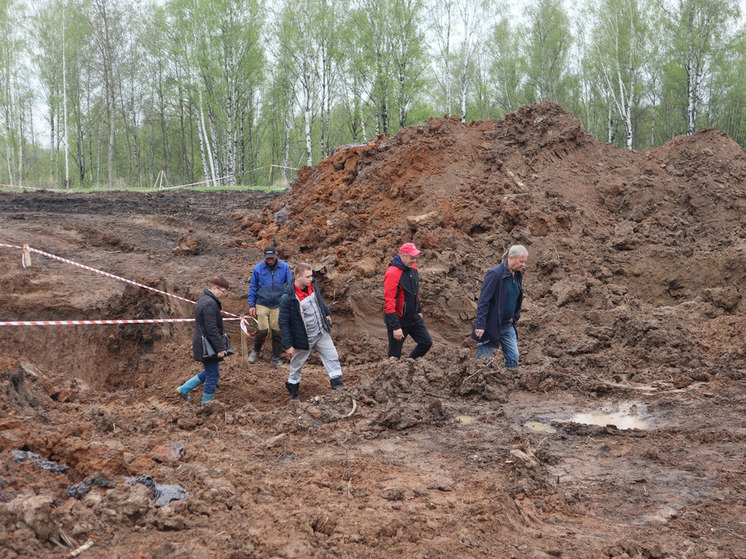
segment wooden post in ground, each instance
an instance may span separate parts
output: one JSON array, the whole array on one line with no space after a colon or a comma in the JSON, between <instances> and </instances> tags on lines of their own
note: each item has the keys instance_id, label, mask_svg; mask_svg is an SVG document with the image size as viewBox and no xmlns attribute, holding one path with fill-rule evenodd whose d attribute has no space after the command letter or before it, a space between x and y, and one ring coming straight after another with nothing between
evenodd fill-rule
<instances>
[{"instance_id":1,"label":"wooden post in ground","mask_svg":"<svg viewBox=\"0 0 746 559\"><path fill-rule=\"evenodd\" d=\"M241 343L241 364L247 367L249 363L248 360L248 335L241 329L239 329L240 333Z\"/></svg>"}]
</instances>

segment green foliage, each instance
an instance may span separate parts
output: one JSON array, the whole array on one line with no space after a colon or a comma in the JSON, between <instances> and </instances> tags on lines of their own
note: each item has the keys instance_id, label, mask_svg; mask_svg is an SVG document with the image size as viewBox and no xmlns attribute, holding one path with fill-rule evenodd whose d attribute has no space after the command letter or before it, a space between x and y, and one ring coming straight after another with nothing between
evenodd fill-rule
<instances>
[{"instance_id":1,"label":"green foliage","mask_svg":"<svg viewBox=\"0 0 746 559\"><path fill-rule=\"evenodd\" d=\"M468 119L499 118L527 103L552 99L577 116L597 139L637 149L659 144L701 126L716 126L746 144L746 42L736 0L583 0L572 10L563 0L531 0L517 19L508 4L470 0L286 0L278 4L260 0L41 0L31 4L13 0L0 0L0 182L48 187L150 186L167 176L166 184L265 184L291 181L300 165L317 162L338 145L359 143L451 111Z\"/></svg>"},{"instance_id":2,"label":"green foliage","mask_svg":"<svg viewBox=\"0 0 746 559\"><path fill-rule=\"evenodd\" d=\"M569 76L569 54L572 43L572 36L569 19L562 7L562 0L535 0L525 8L528 22L519 32L527 38L522 46L524 66L523 70L526 77L524 89L527 102L550 100L563 104L566 100L567 83Z\"/></svg>"},{"instance_id":3,"label":"green foliage","mask_svg":"<svg viewBox=\"0 0 746 559\"><path fill-rule=\"evenodd\" d=\"M504 114L515 110L528 101L524 95L524 84L527 78L521 69L526 66L525 59L521 52L521 37L525 36L520 30L510 24L508 18L502 18L494 28L494 32L487 46L490 80L493 90L494 101L498 109Z\"/></svg>"}]
</instances>

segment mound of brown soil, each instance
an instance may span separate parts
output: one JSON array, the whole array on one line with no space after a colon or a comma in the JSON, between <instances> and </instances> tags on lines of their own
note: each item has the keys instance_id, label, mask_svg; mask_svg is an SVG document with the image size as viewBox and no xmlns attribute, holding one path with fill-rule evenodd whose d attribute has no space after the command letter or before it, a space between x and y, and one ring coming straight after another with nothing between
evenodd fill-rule
<instances>
[{"instance_id":1,"label":"mound of brown soil","mask_svg":"<svg viewBox=\"0 0 746 559\"><path fill-rule=\"evenodd\" d=\"M314 168L304 168L289 194L269 204L261 220L246 228L264 243L276 244L291 259L313 262L341 313L354 317L355 328L380 355L383 341L381 319L382 273L402 242L412 240L425 252L420 258L424 308L432 328L442 341L467 344L484 271L500 262L507 247L523 243L531 253L525 278L527 299L521 329L525 365L542 376L552 371L594 368L605 381L616 375L644 375L645 381L704 369L713 375L727 368L745 366L742 349L734 362L732 339L734 322L743 333L743 281L746 276L746 155L726 134L710 129L639 154L595 142L577 120L550 102L522 108L502 121L461 122L457 118L435 119L365 145L341 149Z\"/></svg>"}]
</instances>

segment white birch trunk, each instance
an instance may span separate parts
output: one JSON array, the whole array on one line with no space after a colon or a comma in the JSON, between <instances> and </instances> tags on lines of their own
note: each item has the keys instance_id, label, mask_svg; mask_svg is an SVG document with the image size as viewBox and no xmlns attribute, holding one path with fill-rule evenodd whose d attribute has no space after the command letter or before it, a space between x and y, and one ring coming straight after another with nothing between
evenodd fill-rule
<instances>
[{"instance_id":1,"label":"white birch trunk","mask_svg":"<svg viewBox=\"0 0 746 559\"><path fill-rule=\"evenodd\" d=\"M230 92L227 97L226 116L226 147L226 163L227 167L224 174L220 176L227 176L227 184L235 185L235 154L234 143L235 139L233 107L232 105L233 99Z\"/></svg>"},{"instance_id":2,"label":"white birch trunk","mask_svg":"<svg viewBox=\"0 0 746 559\"><path fill-rule=\"evenodd\" d=\"M203 167L206 179L214 185L216 185L216 180L209 138L205 125L203 103L203 98L201 88L197 86L199 102L200 128L201 128L200 140L203 162Z\"/></svg>"},{"instance_id":3,"label":"white birch trunk","mask_svg":"<svg viewBox=\"0 0 746 559\"><path fill-rule=\"evenodd\" d=\"M320 139L321 155L322 158L329 154L327 151L329 142L328 135L328 117L330 90L329 77L329 55L327 50L324 45L321 50L321 67L322 71L321 80L321 135Z\"/></svg>"},{"instance_id":4,"label":"white birch trunk","mask_svg":"<svg viewBox=\"0 0 746 559\"><path fill-rule=\"evenodd\" d=\"M211 168L213 175L213 186L219 186L219 180L223 176L223 171L222 160L224 160L220 153L220 147L218 144L218 134L215 122L214 112L208 109L208 118L209 130L208 141L212 151Z\"/></svg>"},{"instance_id":5,"label":"white birch trunk","mask_svg":"<svg viewBox=\"0 0 746 559\"><path fill-rule=\"evenodd\" d=\"M607 124L608 128L607 141L609 144L613 143L614 136L613 133L613 124L612 107L610 102L608 105L608 109Z\"/></svg>"},{"instance_id":6,"label":"white birch trunk","mask_svg":"<svg viewBox=\"0 0 746 559\"><path fill-rule=\"evenodd\" d=\"M108 116L109 137L108 138L107 169L108 178L107 180L109 187L113 186L114 174L114 161L115 139L115 129L113 119L113 105L115 101L114 96L112 92L107 103L109 106L107 110Z\"/></svg>"},{"instance_id":7,"label":"white birch trunk","mask_svg":"<svg viewBox=\"0 0 746 559\"><path fill-rule=\"evenodd\" d=\"M96 178L96 183L100 185L102 173L101 169L102 155L102 151L103 141L96 141L96 163L97 167ZM98 133L97 137L102 139L103 131L103 123L102 119L98 119Z\"/></svg>"},{"instance_id":8,"label":"white birch trunk","mask_svg":"<svg viewBox=\"0 0 746 559\"><path fill-rule=\"evenodd\" d=\"M438 15L435 14L436 21L435 26L436 31L440 37L439 46L440 54L443 61L443 87L445 95L445 112L450 115L452 111L452 82L450 60L451 54L450 44L451 46L452 13L453 5L451 1L446 1L443 6L444 10L444 23L441 27L437 22Z\"/></svg>"},{"instance_id":9,"label":"white birch trunk","mask_svg":"<svg viewBox=\"0 0 746 559\"><path fill-rule=\"evenodd\" d=\"M204 125L203 120L204 119L200 118L197 123L197 127L199 144L200 154L203 172L203 174L209 185L210 176L205 147L203 127Z\"/></svg>"},{"instance_id":10,"label":"white birch trunk","mask_svg":"<svg viewBox=\"0 0 746 559\"><path fill-rule=\"evenodd\" d=\"M10 118L10 110L9 106L6 110L6 154L7 164L9 179L9 183L12 187L14 184L14 176L12 162L12 152L10 138L12 137L11 133Z\"/></svg>"},{"instance_id":11,"label":"white birch trunk","mask_svg":"<svg viewBox=\"0 0 746 559\"><path fill-rule=\"evenodd\" d=\"M24 125L25 109L22 102L18 107L17 132L17 137L19 138L18 147L18 173L17 177L18 185L23 186L24 181L23 168L24 152L23 148L24 144ZM18 90L17 81L16 81L16 87Z\"/></svg>"},{"instance_id":12,"label":"white birch trunk","mask_svg":"<svg viewBox=\"0 0 746 559\"><path fill-rule=\"evenodd\" d=\"M62 69L63 103L63 127L65 170L65 179L64 188L70 188L69 159L69 145L68 128L67 101L66 53L65 4L63 1L62 12Z\"/></svg>"},{"instance_id":13,"label":"white birch trunk","mask_svg":"<svg viewBox=\"0 0 746 559\"><path fill-rule=\"evenodd\" d=\"M281 173L282 173L283 187L289 183L287 175L287 168L289 167L290 147L290 137L291 123L287 117L284 121L284 133L283 156L283 163Z\"/></svg>"},{"instance_id":14,"label":"white birch trunk","mask_svg":"<svg viewBox=\"0 0 746 559\"><path fill-rule=\"evenodd\" d=\"M696 71L693 67L691 60L687 64L686 73L687 71L687 110L688 120L687 135L691 135L694 133L697 114L697 82Z\"/></svg>"},{"instance_id":15,"label":"white birch trunk","mask_svg":"<svg viewBox=\"0 0 746 559\"><path fill-rule=\"evenodd\" d=\"M466 64L461 76L461 87L460 91L461 103L461 121L466 123L467 104L467 100L468 78L467 80L468 67Z\"/></svg>"},{"instance_id":16,"label":"white birch trunk","mask_svg":"<svg viewBox=\"0 0 746 559\"><path fill-rule=\"evenodd\" d=\"M304 118L305 134L307 157L307 165L312 167L312 139L311 132L312 110L312 101L311 80L310 71L306 70L302 84L304 99Z\"/></svg>"},{"instance_id":17,"label":"white birch trunk","mask_svg":"<svg viewBox=\"0 0 746 559\"><path fill-rule=\"evenodd\" d=\"M367 141L368 136L367 133L367 129L364 116L364 111L363 104L361 101L359 104L359 110L361 126L362 138L363 141Z\"/></svg>"}]
</instances>

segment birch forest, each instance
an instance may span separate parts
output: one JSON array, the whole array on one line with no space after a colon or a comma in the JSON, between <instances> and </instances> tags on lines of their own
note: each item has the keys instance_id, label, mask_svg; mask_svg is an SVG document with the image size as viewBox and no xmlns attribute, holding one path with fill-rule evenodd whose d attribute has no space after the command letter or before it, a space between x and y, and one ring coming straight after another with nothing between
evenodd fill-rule
<instances>
[{"instance_id":1,"label":"birch forest","mask_svg":"<svg viewBox=\"0 0 746 559\"><path fill-rule=\"evenodd\" d=\"M574 115L597 140L638 151L707 126L723 130L743 146L746 136L746 43L738 0L534 0L510 2L467 0L0 0L0 184L55 188L115 188L163 185L285 185L294 178L296 168L317 163L338 146L360 143L448 113L465 121L501 117L527 103L552 100Z\"/></svg>"}]
</instances>

